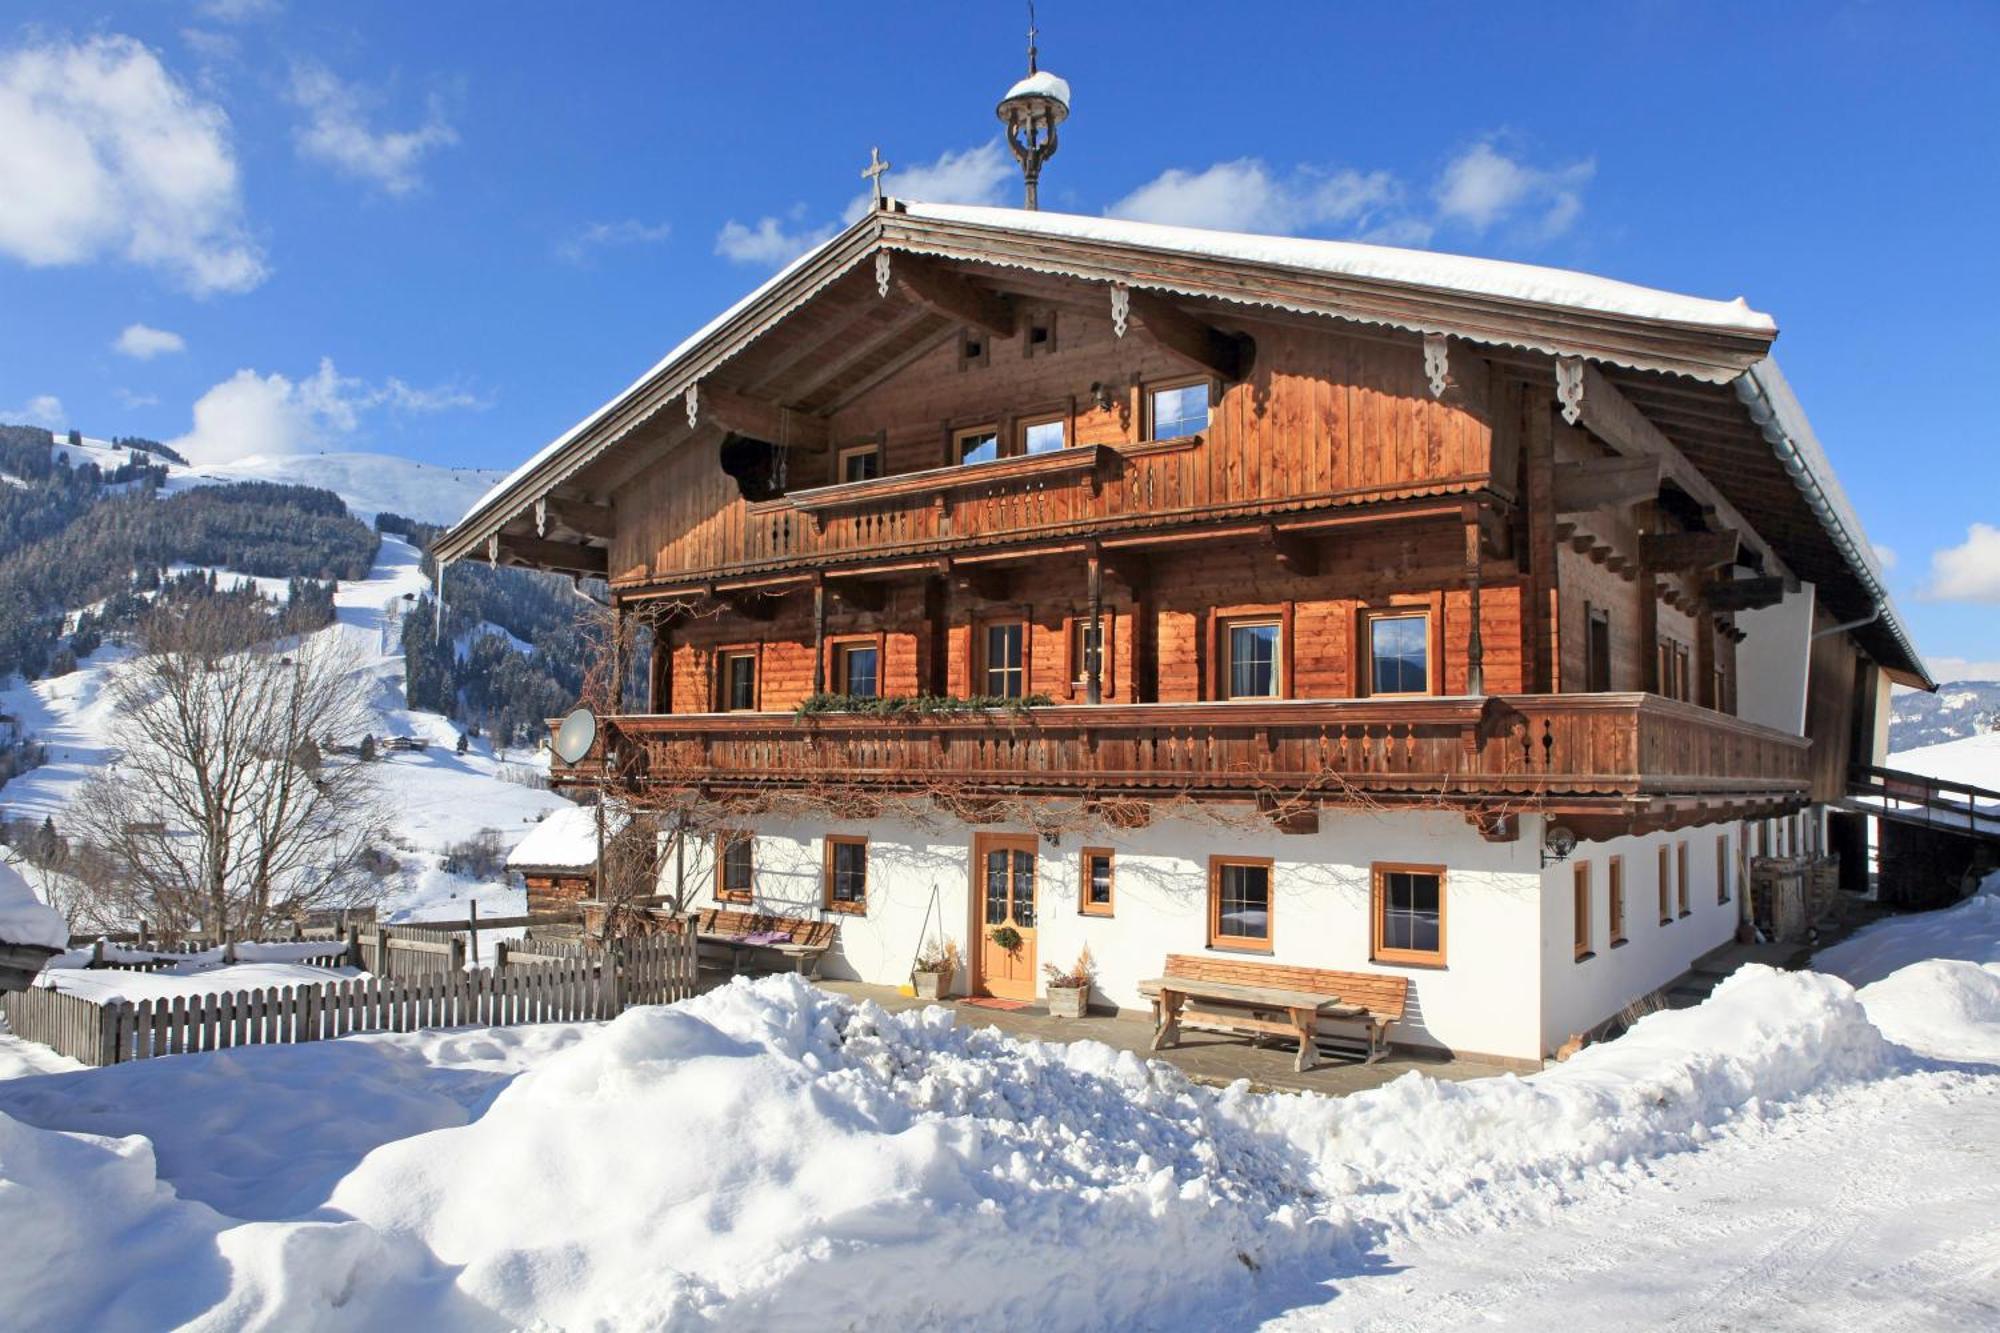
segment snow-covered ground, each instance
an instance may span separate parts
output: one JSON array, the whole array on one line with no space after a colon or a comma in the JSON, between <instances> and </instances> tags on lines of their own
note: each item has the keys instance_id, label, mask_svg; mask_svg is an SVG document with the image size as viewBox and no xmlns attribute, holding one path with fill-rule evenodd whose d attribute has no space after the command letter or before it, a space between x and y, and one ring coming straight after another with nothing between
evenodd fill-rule
<instances>
[{"instance_id":1,"label":"snow-covered ground","mask_svg":"<svg viewBox=\"0 0 2000 1333\"><path fill-rule=\"evenodd\" d=\"M496 756L484 741L474 742L463 756L454 752L459 730L440 715L404 709L404 666L400 650L400 618L425 586L416 549L395 536L385 536L370 576L338 587L335 624L317 633L339 639L368 681L378 737L408 735L431 741L426 751L384 753L373 766L393 814L394 850L404 867L392 884L387 905L393 919L463 917L472 898L486 916L518 915L525 910L525 893L498 880L478 881L442 870L439 859L453 846L490 830L509 848L549 812L574 807L558 795L503 779L503 769L531 769L545 761L523 751ZM0 713L12 714L46 747L48 763L0 786L0 812L37 821L50 814L61 828L64 808L86 778L113 758L106 740L114 693L107 688L129 655L123 648L107 644L68 675L0 690Z\"/></svg>"},{"instance_id":2,"label":"snow-covered ground","mask_svg":"<svg viewBox=\"0 0 2000 1333\"><path fill-rule=\"evenodd\" d=\"M1888 767L1939 779L1983 788L1992 791L2000 791L2000 731L1989 730L1969 737L1894 753L1887 760Z\"/></svg>"},{"instance_id":3,"label":"snow-covered ground","mask_svg":"<svg viewBox=\"0 0 2000 1333\"><path fill-rule=\"evenodd\" d=\"M1100 1044L1028 1044L953 1024L938 1008L894 1016L783 976L736 984L677 1006L633 1009L612 1023L354 1038L62 1072L0 1040L0 1138L0 1234L9 1237L11 1315L44 1328L1126 1328L1521 1327L1964 1328L2000 1323L2000 1051L1983 1045L2000 1022L2000 994L1945 1007L1922 961L1859 990L1833 974L1745 969L1698 1009L1665 1012L1543 1074L1451 1084L1414 1075L1345 1099L1214 1090ZM1922 954L1944 919L1934 915L1877 925L1875 954ZM1913 1012L1930 1016L1927 1056L1893 1039Z\"/></svg>"}]
</instances>

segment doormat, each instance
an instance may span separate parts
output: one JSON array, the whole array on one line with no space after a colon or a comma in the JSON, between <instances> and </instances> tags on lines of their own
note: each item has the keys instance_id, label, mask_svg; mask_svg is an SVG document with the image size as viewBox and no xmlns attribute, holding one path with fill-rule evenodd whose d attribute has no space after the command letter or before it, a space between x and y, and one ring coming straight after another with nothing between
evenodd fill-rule
<instances>
[{"instance_id":1,"label":"doormat","mask_svg":"<svg viewBox=\"0 0 2000 1333\"><path fill-rule=\"evenodd\" d=\"M995 997L973 997L961 1000L960 1003L964 1005L1004 1011L1014 1011L1030 1008L1029 1003Z\"/></svg>"}]
</instances>

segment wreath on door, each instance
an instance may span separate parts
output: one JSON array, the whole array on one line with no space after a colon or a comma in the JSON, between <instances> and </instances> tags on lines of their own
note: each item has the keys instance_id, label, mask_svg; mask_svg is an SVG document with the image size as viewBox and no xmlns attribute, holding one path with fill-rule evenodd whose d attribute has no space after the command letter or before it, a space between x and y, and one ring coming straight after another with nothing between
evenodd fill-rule
<instances>
[{"instance_id":1,"label":"wreath on door","mask_svg":"<svg viewBox=\"0 0 2000 1333\"><path fill-rule=\"evenodd\" d=\"M1009 954L1018 952L1024 942L1023 937L1017 929L1010 925L1003 925L991 931L988 936L996 945Z\"/></svg>"}]
</instances>

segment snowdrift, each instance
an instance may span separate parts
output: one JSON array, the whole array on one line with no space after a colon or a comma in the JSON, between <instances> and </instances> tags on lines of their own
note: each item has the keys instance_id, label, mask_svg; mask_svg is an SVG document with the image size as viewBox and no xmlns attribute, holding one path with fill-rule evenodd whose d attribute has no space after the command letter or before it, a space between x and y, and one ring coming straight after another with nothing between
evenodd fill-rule
<instances>
[{"instance_id":1,"label":"snowdrift","mask_svg":"<svg viewBox=\"0 0 2000 1333\"><path fill-rule=\"evenodd\" d=\"M26 1323L120 1329L186 1320L198 1327L665 1328L1232 1327L1329 1294L1321 1284L1361 1270L1388 1233L1476 1229L1542 1215L1583 1185L1624 1174L1856 1085L1934 1068L1884 1038L1851 985L1831 976L1748 968L1697 1009L1649 1016L1626 1037L1531 1077L1448 1084L1413 1075L1345 1100L1214 1090L1095 1042L1044 1046L957 1027L941 1009L891 1015L785 977L739 982L678 1006L629 1011L611 1024L542 1029L533 1055L510 1064L501 1033L361 1039L308 1048L181 1057L0 1087L0 1108L25 1120L125 1131L156 1117L161 1160L146 1139L49 1132L0 1116L0 1224L31 1271L13 1308ZM312 1101L354 1118L342 1149L304 1169L279 1170L291 1140L313 1141ZM200 1106L237 1105L222 1132L242 1165L223 1175L199 1160L226 1124L182 1125ZM344 1090L398 1085L376 1125ZM83 1078L97 1117L61 1119ZM527 1072L454 1086L468 1068Z\"/></svg>"}]
</instances>

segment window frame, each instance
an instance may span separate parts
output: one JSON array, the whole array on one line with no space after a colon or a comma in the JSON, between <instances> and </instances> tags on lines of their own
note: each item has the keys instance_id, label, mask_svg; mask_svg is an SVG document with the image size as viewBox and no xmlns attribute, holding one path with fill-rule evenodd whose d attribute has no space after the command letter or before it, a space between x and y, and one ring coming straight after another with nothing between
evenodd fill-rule
<instances>
[{"instance_id":1,"label":"window frame","mask_svg":"<svg viewBox=\"0 0 2000 1333\"><path fill-rule=\"evenodd\" d=\"M1116 869L1115 851L1111 848L1086 846L1080 850L1078 915L1111 919L1115 914L1116 889L1115 885ZM1091 862L1099 856L1106 862L1107 901L1102 904L1093 903L1090 896L1092 884Z\"/></svg>"},{"instance_id":2,"label":"window frame","mask_svg":"<svg viewBox=\"0 0 2000 1333\"><path fill-rule=\"evenodd\" d=\"M755 866L754 835L746 830L721 830L715 834L715 877L712 897L719 902L750 903L754 901ZM728 850L739 845L745 848L749 857L749 887L740 891L731 889L728 885L726 873Z\"/></svg>"},{"instance_id":3,"label":"window frame","mask_svg":"<svg viewBox=\"0 0 2000 1333\"><path fill-rule=\"evenodd\" d=\"M1660 926L1669 926L1676 920L1672 914L1671 879L1672 871L1671 858L1672 850L1670 845L1663 843L1657 848L1657 888Z\"/></svg>"},{"instance_id":4,"label":"window frame","mask_svg":"<svg viewBox=\"0 0 2000 1333\"><path fill-rule=\"evenodd\" d=\"M1573 961L1580 963L1596 956L1592 945L1593 926L1591 900L1594 890L1591 863L1585 859L1572 862L1573 898Z\"/></svg>"},{"instance_id":5,"label":"window frame","mask_svg":"<svg viewBox=\"0 0 2000 1333\"><path fill-rule=\"evenodd\" d=\"M1716 840L1717 906L1728 905L1732 900L1730 889L1730 839L1726 830L1718 833Z\"/></svg>"},{"instance_id":6,"label":"window frame","mask_svg":"<svg viewBox=\"0 0 2000 1333\"><path fill-rule=\"evenodd\" d=\"M1626 931L1626 907L1624 881L1624 856L1612 854L1607 861L1607 909L1609 937L1609 946L1615 948L1625 944L1628 938Z\"/></svg>"},{"instance_id":7,"label":"window frame","mask_svg":"<svg viewBox=\"0 0 2000 1333\"><path fill-rule=\"evenodd\" d=\"M866 835L827 834L824 838L822 892L822 907L827 911L853 915L865 915L867 911L869 867L868 846L869 840ZM837 848L844 845L862 848L861 895L858 900L839 899L834 895L837 879Z\"/></svg>"},{"instance_id":8,"label":"window frame","mask_svg":"<svg viewBox=\"0 0 2000 1333\"><path fill-rule=\"evenodd\" d=\"M1680 919L1691 915L1689 876L1688 843L1686 839L1680 839L1676 845L1676 904Z\"/></svg>"},{"instance_id":9,"label":"window frame","mask_svg":"<svg viewBox=\"0 0 2000 1333\"><path fill-rule=\"evenodd\" d=\"M846 653L858 648L872 649L876 655L876 691L872 698L884 698L884 673L886 634L879 632L872 634L829 636L826 649L828 655L825 678L832 693L846 695L851 694L847 679Z\"/></svg>"},{"instance_id":10,"label":"window frame","mask_svg":"<svg viewBox=\"0 0 2000 1333\"><path fill-rule=\"evenodd\" d=\"M1063 672L1066 696L1072 699L1084 697L1087 693L1088 681L1084 654L1081 650L1081 640L1091 621L1088 611L1064 617L1064 661ZM1115 630L1117 617L1113 607L1107 604L1103 608L1101 620L1102 639L1100 672L1102 697L1111 698L1115 692L1116 635Z\"/></svg>"},{"instance_id":11,"label":"window frame","mask_svg":"<svg viewBox=\"0 0 2000 1333\"><path fill-rule=\"evenodd\" d=\"M715 650L715 713L761 712L761 692L762 682L761 659L762 643L720 645ZM730 668L732 662L747 659L751 664L751 702L747 707L739 708L732 704Z\"/></svg>"},{"instance_id":12,"label":"window frame","mask_svg":"<svg viewBox=\"0 0 2000 1333\"><path fill-rule=\"evenodd\" d=\"M1441 618L1435 598L1421 601L1367 605L1356 607L1355 674L1356 697L1392 699L1435 697L1440 693L1441 656L1439 643ZM1418 691L1377 692L1374 687L1372 628L1376 621L1419 618L1425 622L1425 687Z\"/></svg>"},{"instance_id":13,"label":"window frame","mask_svg":"<svg viewBox=\"0 0 2000 1333\"><path fill-rule=\"evenodd\" d=\"M948 458L951 466L975 466L981 463L997 461L1005 456L1005 434L1002 423L996 419L989 419L974 424L950 428L948 439ZM989 434L993 437L994 459L972 462L964 458L963 442L969 437Z\"/></svg>"},{"instance_id":14,"label":"window frame","mask_svg":"<svg viewBox=\"0 0 2000 1333\"><path fill-rule=\"evenodd\" d=\"M1274 951L1275 929L1275 863L1274 858L1217 854L1210 856L1208 874L1207 948L1222 952L1270 954ZM1264 870L1266 880L1265 934L1261 937L1220 934L1223 871L1227 867L1240 867Z\"/></svg>"},{"instance_id":15,"label":"window frame","mask_svg":"<svg viewBox=\"0 0 2000 1333\"><path fill-rule=\"evenodd\" d=\"M1371 961L1394 966L1443 968L1447 966L1448 950L1448 874L1445 865L1390 862L1371 863ZM1434 952L1385 946L1387 906L1386 877L1391 874L1429 875L1436 879L1438 890L1438 947Z\"/></svg>"},{"instance_id":16,"label":"window frame","mask_svg":"<svg viewBox=\"0 0 2000 1333\"><path fill-rule=\"evenodd\" d=\"M1219 700L1258 702L1291 698L1292 683L1291 652L1293 619L1290 602L1275 606L1232 609L1213 618L1214 633L1211 646L1212 682L1209 697ZM1267 625L1276 628L1277 634L1273 657L1274 693L1241 696L1233 692L1233 631L1240 628L1252 628Z\"/></svg>"},{"instance_id":17,"label":"window frame","mask_svg":"<svg viewBox=\"0 0 2000 1333\"><path fill-rule=\"evenodd\" d=\"M1172 377L1144 381L1139 385L1144 431L1144 442L1159 442L1179 440L1201 440L1213 429L1215 413L1218 406L1215 380L1209 376L1193 375ZM1184 434L1165 437L1159 436L1155 400L1156 394L1198 386L1204 386L1208 397L1206 420L1200 430Z\"/></svg>"},{"instance_id":18,"label":"window frame","mask_svg":"<svg viewBox=\"0 0 2000 1333\"><path fill-rule=\"evenodd\" d=\"M981 617L973 622L972 666L973 676L971 694L976 696L1027 699L1032 693L1032 620L1027 614L1011 614ZM1021 691L1018 696L994 695L989 689L988 635L992 628L1015 626L1020 630L1020 663Z\"/></svg>"},{"instance_id":19,"label":"window frame","mask_svg":"<svg viewBox=\"0 0 2000 1333\"><path fill-rule=\"evenodd\" d=\"M1586 601L1584 642L1585 654L1585 692L1602 693L1611 691L1613 686L1611 630L1611 617L1607 608ZM1598 641L1602 629L1602 646Z\"/></svg>"},{"instance_id":20,"label":"window frame","mask_svg":"<svg viewBox=\"0 0 2000 1333\"><path fill-rule=\"evenodd\" d=\"M834 484L851 484L880 478L886 474L886 462L882 443L878 440L846 446L836 450L834 468ZM846 475L849 458L872 458L874 462L874 477L852 478Z\"/></svg>"},{"instance_id":21,"label":"window frame","mask_svg":"<svg viewBox=\"0 0 2000 1333\"><path fill-rule=\"evenodd\" d=\"M1054 425L1060 428L1063 442L1058 448L1040 451L1044 453L1059 453L1075 445L1072 415L1069 411L1058 409L1020 417L1015 424L1015 453L1021 457L1034 456L1028 448L1028 431L1034 427Z\"/></svg>"}]
</instances>

